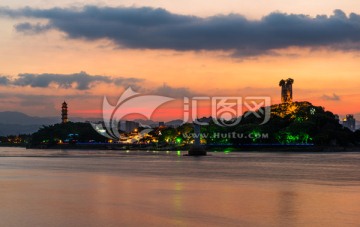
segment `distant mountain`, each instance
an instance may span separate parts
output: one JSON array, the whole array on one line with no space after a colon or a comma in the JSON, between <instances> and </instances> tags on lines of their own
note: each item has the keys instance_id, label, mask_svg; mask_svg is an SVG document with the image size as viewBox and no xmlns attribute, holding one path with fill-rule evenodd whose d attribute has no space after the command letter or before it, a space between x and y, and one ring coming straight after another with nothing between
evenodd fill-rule
<instances>
[{"instance_id":1,"label":"distant mountain","mask_svg":"<svg viewBox=\"0 0 360 227\"><path fill-rule=\"evenodd\" d=\"M155 122L151 120L140 119L137 119L133 120L130 121L134 121L139 123L143 126L145 126L158 125L158 122Z\"/></svg>"},{"instance_id":2,"label":"distant mountain","mask_svg":"<svg viewBox=\"0 0 360 227\"><path fill-rule=\"evenodd\" d=\"M166 126L179 126L183 124L185 122L183 120L177 119L178 120L173 120L165 123Z\"/></svg>"},{"instance_id":3,"label":"distant mountain","mask_svg":"<svg viewBox=\"0 0 360 227\"><path fill-rule=\"evenodd\" d=\"M148 120L138 119L134 119L136 120L132 120L139 123L144 126L153 126L157 127L159 124L159 122L157 121ZM179 120L174 120L167 122L165 122L165 125L168 126L178 126L183 124L184 122L183 120L177 119Z\"/></svg>"},{"instance_id":4,"label":"distant mountain","mask_svg":"<svg viewBox=\"0 0 360 227\"><path fill-rule=\"evenodd\" d=\"M58 117L38 117L30 116L20 112L10 111L3 111L5 112L0 112L0 124L7 124L28 125L49 125L56 124L61 122L61 120L60 116ZM70 117L69 121L76 122L95 121L99 121L100 119L95 118L91 118L87 119L78 117Z\"/></svg>"},{"instance_id":5,"label":"distant mountain","mask_svg":"<svg viewBox=\"0 0 360 227\"><path fill-rule=\"evenodd\" d=\"M60 123L60 118L56 117L33 117L20 112L4 111L6 112L0 112L0 124L6 124L25 125L48 125L53 124Z\"/></svg>"},{"instance_id":6,"label":"distant mountain","mask_svg":"<svg viewBox=\"0 0 360 227\"><path fill-rule=\"evenodd\" d=\"M31 134L35 132L41 127L43 126L39 125L26 125L8 124L0 124L0 136L16 135L23 134Z\"/></svg>"},{"instance_id":7,"label":"distant mountain","mask_svg":"<svg viewBox=\"0 0 360 227\"><path fill-rule=\"evenodd\" d=\"M12 135L25 134L29 134L35 132L44 125L53 125L61 122L60 117L38 117L30 116L20 112L10 111L0 112L0 136ZM85 119L76 117L78 118L70 118L71 121L76 122L83 122L87 120L96 121L96 119Z\"/></svg>"},{"instance_id":8,"label":"distant mountain","mask_svg":"<svg viewBox=\"0 0 360 227\"><path fill-rule=\"evenodd\" d=\"M44 125L53 125L61 122L60 117L40 117L30 116L26 114L20 112L10 111L5 111L0 113L0 136L12 135L25 134L29 134L35 132ZM150 120L138 119L132 121L138 122L143 126L150 126L157 127L159 124L159 122ZM88 118L88 119L76 117L72 118L70 116L70 121L75 122L83 122L88 121L95 122L102 121L102 119L94 118ZM184 123L182 120L175 120L164 123L169 126L178 126Z\"/></svg>"}]
</instances>

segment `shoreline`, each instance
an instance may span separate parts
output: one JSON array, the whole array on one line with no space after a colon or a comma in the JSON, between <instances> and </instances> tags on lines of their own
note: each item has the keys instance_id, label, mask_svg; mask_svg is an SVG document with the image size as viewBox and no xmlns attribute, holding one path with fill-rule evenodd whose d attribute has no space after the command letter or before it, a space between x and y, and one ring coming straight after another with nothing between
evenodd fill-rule
<instances>
[{"instance_id":1,"label":"shoreline","mask_svg":"<svg viewBox=\"0 0 360 227\"><path fill-rule=\"evenodd\" d=\"M235 146L225 145L221 146L217 145L203 145L207 152L252 152L256 151L261 152L343 152L360 151L360 146L326 146L322 146L302 144L286 145L279 144L265 145L258 144L254 145L243 145ZM192 145L178 146L167 146L157 147L140 144L73 144L59 144L50 146L46 145L34 146L17 146L20 147L24 147L27 149L37 149L52 150L56 149L65 150L114 150L124 151L128 150L149 151L189 151ZM9 146L12 147L17 147L15 146Z\"/></svg>"}]
</instances>

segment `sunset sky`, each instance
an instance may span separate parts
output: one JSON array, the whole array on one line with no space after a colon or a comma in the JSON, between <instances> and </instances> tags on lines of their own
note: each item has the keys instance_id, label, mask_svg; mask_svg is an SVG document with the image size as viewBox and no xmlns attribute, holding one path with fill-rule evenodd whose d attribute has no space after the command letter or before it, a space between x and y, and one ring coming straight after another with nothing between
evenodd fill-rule
<instances>
[{"instance_id":1,"label":"sunset sky","mask_svg":"<svg viewBox=\"0 0 360 227\"><path fill-rule=\"evenodd\" d=\"M307 100L339 115L354 114L360 120L360 2L356 0L319 0L315 1L261 0L244 1L236 0L193 1L187 0L152 0L84 1L62 0L58 1L38 0L31 1L13 0L1 0L0 8L0 111L18 111L37 116L58 116L63 99L70 103L70 116L91 117L101 117L103 96L107 96L114 105L122 92L130 86L139 93L167 96L177 98L205 95L214 96L271 96L273 103L280 103L279 81L290 77L294 79L294 101ZM182 107L178 101L159 111L159 119L174 119Z\"/></svg>"}]
</instances>

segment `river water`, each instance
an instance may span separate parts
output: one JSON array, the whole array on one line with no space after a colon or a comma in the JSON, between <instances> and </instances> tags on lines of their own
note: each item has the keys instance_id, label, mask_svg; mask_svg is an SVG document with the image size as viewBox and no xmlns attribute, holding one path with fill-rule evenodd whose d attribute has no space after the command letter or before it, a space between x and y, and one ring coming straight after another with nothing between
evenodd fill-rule
<instances>
[{"instance_id":1,"label":"river water","mask_svg":"<svg viewBox=\"0 0 360 227\"><path fill-rule=\"evenodd\" d=\"M342 153L286 153L282 152L274 153L259 152L219 153L214 152L205 157L188 157L179 152L113 151L91 151L31 150L0 147L0 226L162 226L351 226L360 226L360 152Z\"/></svg>"}]
</instances>

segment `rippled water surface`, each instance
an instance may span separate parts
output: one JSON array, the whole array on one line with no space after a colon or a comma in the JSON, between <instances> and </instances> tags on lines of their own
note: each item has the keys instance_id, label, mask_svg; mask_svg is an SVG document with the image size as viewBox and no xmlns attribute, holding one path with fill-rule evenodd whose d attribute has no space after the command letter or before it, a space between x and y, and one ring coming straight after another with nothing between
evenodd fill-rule
<instances>
[{"instance_id":1,"label":"rippled water surface","mask_svg":"<svg viewBox=\"0 0 360 227\"><path fill-rule=\"evenodd\" d=\"M277 153L243 152L226 154L222 153L211 153L205 157L187 157L178 152L114 151L92 151L28 150L21 148L10 148L0 147L0 226L360 226L360 152L342 153Z\"/></svg>"}]
</instances>

